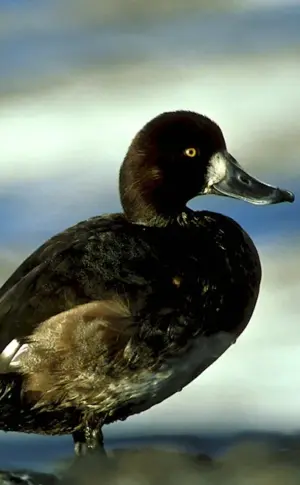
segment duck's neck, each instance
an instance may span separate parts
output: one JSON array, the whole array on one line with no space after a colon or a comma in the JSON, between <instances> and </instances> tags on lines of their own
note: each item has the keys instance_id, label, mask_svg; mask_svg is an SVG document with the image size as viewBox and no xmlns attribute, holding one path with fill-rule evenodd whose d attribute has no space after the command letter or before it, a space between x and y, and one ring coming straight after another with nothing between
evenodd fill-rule
<instances>
[{"instance_id":1,"label":"duck's neck","mask_svg":"<svg viewBox=\"0 0 300 485\"><path fill-rule=\"evenodd\" d=\"M122 199L122 203L125 215L128 220L133 223L148 226L165 227L174 224L185 225L191 217L192 210L186 207L181 210L177 211L159 210L154 204L150 204L142 200L138 201L135 200L134 204L131 203L127 205Z\"/></svg>"},{"instance_id":2,"label":"duck's neck","mask_svg":"<svg viewBox=\"0 0 300 485\"><path fill-rule=\"evenodd\" d=\"M130 190L130 192L121 193L121 200L125 216L131 222L137 224L148 226L164 227L169 225L176 224L181 226L187 224L192 217L193 211L187 207L184 206L179 209L175 210L174 207L167 207L157 203L155 199L151 198L151 201L146 199L140 194L134 194Z\"/></svg>"},{"instance_id":3,"label":"duck's neck","mask_svg":"<svg viewBox=\"0 0 300 485\"><path fill-rule=\"evenodd\" d=\"M182 227L189 225L192 218L192 213L194 212L187 208L185 210L179 213L171 215L167 215L157 214L153 215L153 217L149 217L145 218L144 216L140 217L141 218L130 219L126 216L129 221L135 224L144 225L150 227L164 227L177 225Z\"/></svg>"},{"instance_id":4,"label":"duck's neck","mask_svg":"<svg viewBox=\"0 0 300 485\"><path fill-rule=\"evenodd\" d=\"M156 182L158 181L149 177L142 178L134 172L121 169L119 183L121 201L125 216L130 222L150 226L159 226L163 227L173 223L177 223L183 225L189 214L193 213L192 209L187 208L184 201L178 201L179 197L171 191L168 193L168 187L163 187Z\"/></svg>"}]
</instances>

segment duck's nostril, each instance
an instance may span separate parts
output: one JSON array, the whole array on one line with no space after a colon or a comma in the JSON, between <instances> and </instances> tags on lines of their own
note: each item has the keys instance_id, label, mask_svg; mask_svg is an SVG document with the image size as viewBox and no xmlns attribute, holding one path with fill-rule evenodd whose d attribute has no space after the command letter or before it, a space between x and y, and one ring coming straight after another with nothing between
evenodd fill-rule
<instances>
[{"instance_id":1,"label":"duck's nostril","mask_svg":"<svg viewBox=\"0 0 300 485\"><path fill-rule=\"evenodd\" d=\"M239 179L242 183L246 185L250 185L250 181L249 180L246 176L242 175L241 176L240 174Z\"/></svg>"}]
</instances>

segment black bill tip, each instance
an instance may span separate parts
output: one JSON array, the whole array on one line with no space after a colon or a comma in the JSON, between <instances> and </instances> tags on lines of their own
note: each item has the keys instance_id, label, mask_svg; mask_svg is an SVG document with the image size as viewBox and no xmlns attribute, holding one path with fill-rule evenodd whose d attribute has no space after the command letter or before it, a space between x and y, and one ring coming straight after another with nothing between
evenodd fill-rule
<instances>
[{"instance_id":1,"label":"black bill tip","mask_svg":"<svg viewBox=\"0 0 300 485\"><path fill-rule=\"evenodd\" d=\"M281 195L281 201L284 202L288 202L293 203L295 200L295 196L293 192L286 190L278 189L280 193L279 197L279 199Z\"/></svg>"}]
</instances>

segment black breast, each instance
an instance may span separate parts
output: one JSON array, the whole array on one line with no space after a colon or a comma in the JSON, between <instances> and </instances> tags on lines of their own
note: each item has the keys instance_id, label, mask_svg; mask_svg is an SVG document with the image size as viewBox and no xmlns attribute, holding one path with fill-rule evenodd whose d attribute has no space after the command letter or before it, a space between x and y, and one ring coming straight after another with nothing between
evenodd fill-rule
<instances>
[{"instance_id":1,"label":"black breast","mask_svg":"<svg viewBox=\"0 0 300 485\"><path fill-rule=\"evenodd\" d=\"M162 310L176 309L178 321L187 326L187 332L209 334L222 331L241 333L250 319L258 297L261 278L261 267L257 250L249 237L235 221L222 215L210 212L193 213L189 224L179 227L174 225L164 229L154 228L141 228L141 238L149 244L148 253L151 257L145 259L142 263L140 274L147 274L147 279L152 286L143 310L155 316ZM156 325L154 320L151 325Z\"/></svg>"}]
</instances>

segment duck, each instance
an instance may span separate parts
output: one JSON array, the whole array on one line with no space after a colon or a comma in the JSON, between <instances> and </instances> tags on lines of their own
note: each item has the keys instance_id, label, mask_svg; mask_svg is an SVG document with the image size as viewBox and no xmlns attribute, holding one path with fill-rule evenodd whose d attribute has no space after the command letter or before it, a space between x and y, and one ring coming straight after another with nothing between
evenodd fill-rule
<instances>
[{"instance_id":1,"label":"duck","mask_svg":"<svg viewBox=\"0 0 300 485\"><path fill-rule=\"evenodd\" d=\"M229 197L261 206L295 201L293 192L264 183L248 173L229 152L221 128L208 117L192 111L179 110L161 113L146 123L133 139L121 165L119 175L119 189L122 212L91 217L53 236L37 249L17 268L0 289L0 430L53 435L72 435L75 457L94 452L105 452L102 426L142 413L164 401L190 384L231 347L246 328L253 314L259 294L262 274L260 258L252 239L236 221L220 213L204 210L192 210L187 204L194 198L206 195Z\"/></svg>"}]
</instances>

